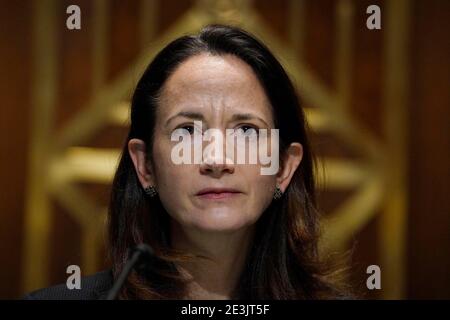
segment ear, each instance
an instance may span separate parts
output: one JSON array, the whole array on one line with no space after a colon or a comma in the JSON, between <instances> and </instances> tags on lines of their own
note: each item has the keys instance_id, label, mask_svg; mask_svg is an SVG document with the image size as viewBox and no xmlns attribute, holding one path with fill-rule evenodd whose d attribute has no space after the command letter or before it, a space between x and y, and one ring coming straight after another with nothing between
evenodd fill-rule
<instances>
[{"instance_id":1,"label":"ear","mask_svg":"<svg viewBox=\"0 0 450 320\"><path fill-rule=\"evenodd\" d=\"M285 153L283 154L282 165L277 175L277 184L283 193L286 190L296 170L300 164L303 156L303 146L299 143L295 142L290 144Z\"/></svg>"},{"instance_id":2,"label":"ear","mask_svg":"<svg viewBox=\"0 0 450 320\"><path fill-rule=\"evenodd\" d=\"M150 170L149 166L147 162L146 151L146 145L144 141L139 139L131 139L128 143L128 149L129 153L134 165L138 178L143 188L154 185L154 181L152 172Z\"/></svg>"}]
</instances>

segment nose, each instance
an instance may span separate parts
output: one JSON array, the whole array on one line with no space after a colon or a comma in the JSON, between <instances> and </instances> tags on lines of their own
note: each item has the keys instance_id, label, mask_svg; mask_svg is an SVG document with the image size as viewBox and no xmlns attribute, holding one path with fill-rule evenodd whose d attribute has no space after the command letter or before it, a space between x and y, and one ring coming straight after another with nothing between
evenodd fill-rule
<instances>
[{"instance_id":1,"label":"nose","mask_svg":"<svg viewBox=\"0 0 450 320\"><path fill-rule=\"evenodd\" d=\"M233 162L225 157L220 158L220 157L210 153L205 155L204 154L204 158L200 166L200 173L204 175L209 175L213 177L218 178L227 173L229 174L233 174L235 170L235 166Z\"/></svg>"}]
</instances>

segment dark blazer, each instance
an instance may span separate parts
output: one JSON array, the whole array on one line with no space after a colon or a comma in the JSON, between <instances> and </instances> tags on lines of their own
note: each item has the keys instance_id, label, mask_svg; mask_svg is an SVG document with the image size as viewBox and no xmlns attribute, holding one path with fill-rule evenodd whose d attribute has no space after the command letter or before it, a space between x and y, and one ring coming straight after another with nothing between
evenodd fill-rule
<instances>
[{"instance_id":1,"label":"dark blazer","mask_svg":"<svg viewBox=\"0 0 450 320\"><path fill-rule=\"evenodd\" d=\"M81 289L68 289L65 283L55 286L38 290L28 294L22 299L31 300L94 300L105 299L109 290L110 290L113 284L113 276L111 270L106 270L90 276L82 277L81 280Z\"/></svg>"},{"instance_id":2,"label":"dark blazer","mask_svg":"<svg viewBox=\"0 0 450 320\"><path fill-rule=\"evenodd\" d=\"M101 300L106 299L108 292L112 287L114 282L112 272L111 270L106 270L90 276L82 277L81 280L81 289L75 289L71 290L67 288L66 284L62 284L55 286L41 289L30 293L22 298L26 300ZM360 299L357 297L349 294L347 295L336 295L335 300L347 300Z\"/></svg>"}]
</instances>

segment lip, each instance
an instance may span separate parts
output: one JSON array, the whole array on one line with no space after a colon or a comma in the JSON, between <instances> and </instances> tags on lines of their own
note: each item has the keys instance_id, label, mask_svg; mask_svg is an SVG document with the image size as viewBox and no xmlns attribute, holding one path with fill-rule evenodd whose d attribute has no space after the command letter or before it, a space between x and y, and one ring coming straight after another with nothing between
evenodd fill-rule
<instances>
[{"instance_id":1,"label":"lip","mask_svg":"<svg viewBox=\"0 0 450 320\"><path fill-rule=\"evenodd\" d=\"M202 198L209 199L223 199L233 197L241 193L239 190L231 188L206 188L201 190L195 195Z\"/></svg>"}]
</instances>

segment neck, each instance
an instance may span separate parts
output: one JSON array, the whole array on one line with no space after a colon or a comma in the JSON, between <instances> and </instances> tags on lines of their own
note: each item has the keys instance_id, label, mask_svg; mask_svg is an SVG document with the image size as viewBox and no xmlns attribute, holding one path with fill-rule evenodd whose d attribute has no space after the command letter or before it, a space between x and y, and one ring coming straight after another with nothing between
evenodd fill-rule
<instances>
[{"instance_id":1,"label":"neck","mask_svg":"<svg viewBox=\"0 0 450 320\"><path fill-rule=\"evenodd\" d=\"M205 256L208 259L196 258L193 261L180 263L177 266L181 274L189 281L187 299L231 299L244 267L254 233L254 227L250 227L232 232L206 232L184 228L176 223L172 223L171 242L173 248L187 253Z\"/></svg>"}]
</instances>

